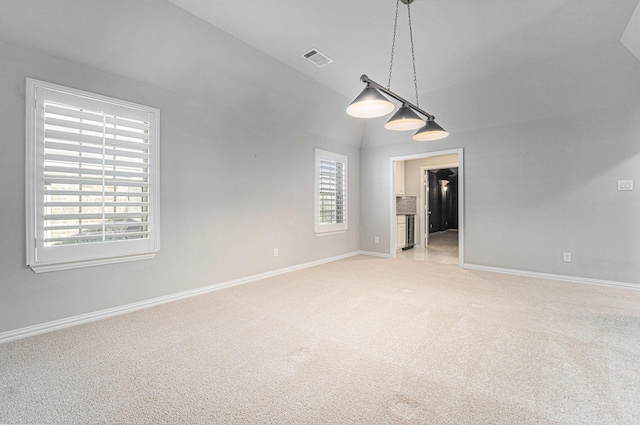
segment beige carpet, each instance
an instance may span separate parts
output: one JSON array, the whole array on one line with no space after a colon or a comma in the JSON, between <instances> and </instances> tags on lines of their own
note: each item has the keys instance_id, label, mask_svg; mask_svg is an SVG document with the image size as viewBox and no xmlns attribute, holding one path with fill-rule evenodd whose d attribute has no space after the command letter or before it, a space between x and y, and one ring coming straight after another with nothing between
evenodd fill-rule
<instances>
[{"instance_id":1,"label":"beige carpet","mask_svg":"<svg viewBox=\"0 0 640 425\"><path fill-rule=\"evenodd\" d=\"M242 286L0 346L0 423L113 424L624 424L640 424L640 291L591 286L462 270L455 266L359 256Z\"/></svg>"}]
</instances>

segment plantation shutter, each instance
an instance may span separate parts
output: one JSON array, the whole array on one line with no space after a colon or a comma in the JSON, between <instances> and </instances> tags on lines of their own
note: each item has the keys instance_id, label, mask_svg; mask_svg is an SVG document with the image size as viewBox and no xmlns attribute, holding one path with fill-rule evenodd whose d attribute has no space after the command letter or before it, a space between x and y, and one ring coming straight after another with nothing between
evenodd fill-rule
<instances>
[{"instance_id":1,"label":"plantation shutter","mask_svg":"<svg viewBox=\"0 0 640 425\"><path fill-rule=\"evenodd\" d=\"M347 230L347 156L336 153L317 149L315 155L316 159L315 180L316 184L315 191L315 230L316 234L328 234L341 233Z\"/></svg>"},{"instance_id":2,"label":"plantation shutter","mask_svg":"<svg viewBox=\"0 0 640 425\"><path fill-rule=\"evenodd\" d=\"M320 209L319 214L320 224L331 224L344 223L344 219L346 215L345 182L345 167L342 162L321 158L319 162L319 173L320 179L319 183Z\"/></svg>"},{"instance_id":3,"label":"plantation shutter","mask_svg":"<svg viewBox=\"0 0 640 425\"><path fill-rule=\"evenodd\" d=\"M44 246L123 240L149 237L149 200L148 196L149 174L149 123L143 120L122 116L102 110L92 110L53 100L45 100L44 155Z\"/></svg>"},{"instance_id":4,"label":"plantation shutter","mask_svg":"<svg viewBox=\"0 0 640 425\"><path fill-rule=\"evenodd\" d=\"M36 226L34 232L35 248L29 264L80 261L147 254L157 251L157 168L157 110L125 102L73 90L65 91L48 86L35 88L33 192L35 196L33 211Z\"/></svg>"}]
</instances>

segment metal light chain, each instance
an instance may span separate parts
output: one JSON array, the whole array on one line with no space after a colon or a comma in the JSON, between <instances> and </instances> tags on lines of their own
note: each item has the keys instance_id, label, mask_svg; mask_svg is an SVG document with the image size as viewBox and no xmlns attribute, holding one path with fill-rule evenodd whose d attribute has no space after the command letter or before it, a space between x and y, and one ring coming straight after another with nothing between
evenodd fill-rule
<instances>
[{"instance_id":1,"label":"metal light chain","mask_svg":"<svg viewBox=\"0 0 640 425\"><path fill-rule=\"evenodd\" d=\"M409 29L411 46L411 50L413 66L414 81L416 101L416 106L420 107L419 106L418 92L417 77L415 60L415 56L413 39L412 28L410 8L410 3L407 3Z\"/></svg>"},{"instance_id":2,"label":"metal light chain","mask_svg":"<svg viewBox=\"0 0 640 425\"><path fill-rule=\"evenodd\" d=\"M388 81L387 89L390 90L392 74L394 55L396 35L398 18L398 13L400 0L397 0L395 14L394 28L392 42L391 54L390 59L390 63Z\"/></svg>"},{"instance_id":3,"label":"metal light chain","mask_svg":"<svg viewBox=\"0 0 640 425\"><path fill-rule=\"evenodd\" d=\"M403 1L407 6L408 16L409 30L411 49L414 83L416 102L416 106L420 107L419 106L418 90L417 79L417 74L415 60L415 52L413 38L411 15L410 8L410 3L413 1ZM394 27L390 60L389 74L388 79L387 89L390 90L391 86L393 64L395 48L395 44L397 31L398 15L400 0L397 0L395 14Z\"/></svg>"}]
</instances>

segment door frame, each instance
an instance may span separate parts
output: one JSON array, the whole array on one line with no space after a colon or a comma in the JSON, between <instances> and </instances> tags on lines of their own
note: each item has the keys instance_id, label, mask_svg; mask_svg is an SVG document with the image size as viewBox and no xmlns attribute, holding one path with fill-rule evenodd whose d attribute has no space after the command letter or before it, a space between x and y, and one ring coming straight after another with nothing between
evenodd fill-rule
<instances>
[{"instance_id":1,"label":"door frame","mask_svg":"<svg viewBox=\"0 0 640 425\"><path fill-rule=\"evenodd\" d=\"M437 170L445 168L457 168L459 167L458 163L443 163L436 166L424 166L420 167L421 184L423 185L422 190L419 192L418 207L422 213L423 217L420 224L425 224L424 231L420 233L419 245L425 248L428 246L429 221L429 216L427 212L428 200L425 187L428 187L428 179L427 172L433 170Z\"/></svg>"},{"instance_id":2,"label":"door frame","mask_svg":"<svg viewBox=\"0 0 640 425\"><path fill-rule=\"evenodd\" d=\"M396 201L395 186L394 163L397 161L405 161L446 155L457 154L458 160L458 246L459 267L462 267L464 263L464 230L465 226L464 211L464 148L456 148L445 150L419 153L415 154L389 157L389 174L391 183L389 197L390 201L390 218L389 222L390 246L389 245L390 258L396 258ZM420 176L421 181L424 176ZM419 196L423 197L422 192Z\"/></svg>"}]
</instances>

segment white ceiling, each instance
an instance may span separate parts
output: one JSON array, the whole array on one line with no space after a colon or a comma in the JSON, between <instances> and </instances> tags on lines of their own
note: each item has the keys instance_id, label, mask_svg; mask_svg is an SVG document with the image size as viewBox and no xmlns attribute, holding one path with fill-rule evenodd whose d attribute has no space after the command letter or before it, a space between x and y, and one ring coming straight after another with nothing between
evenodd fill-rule
<instances>
[{"instance_id":1,"label":"white ceiling","mask_svg":"<svg viewBox=\"0 0 640 425\"><path fill-rule=\"evenodd\" d=\"M637 0L415 0L411 7L419 91L424 94L535 63L546 61L620 40L639 1ZM396 0L328 0L316 1L282 0L169 0L176 5L349 98L354 97L363 87L358 82L361 73L386 86ZM410 100L414 100L406 7L401 3L392 83L390 88ZM332 58L334 63L319 69L300 56L313 47Z\"/></svg>"}]
</instances>

